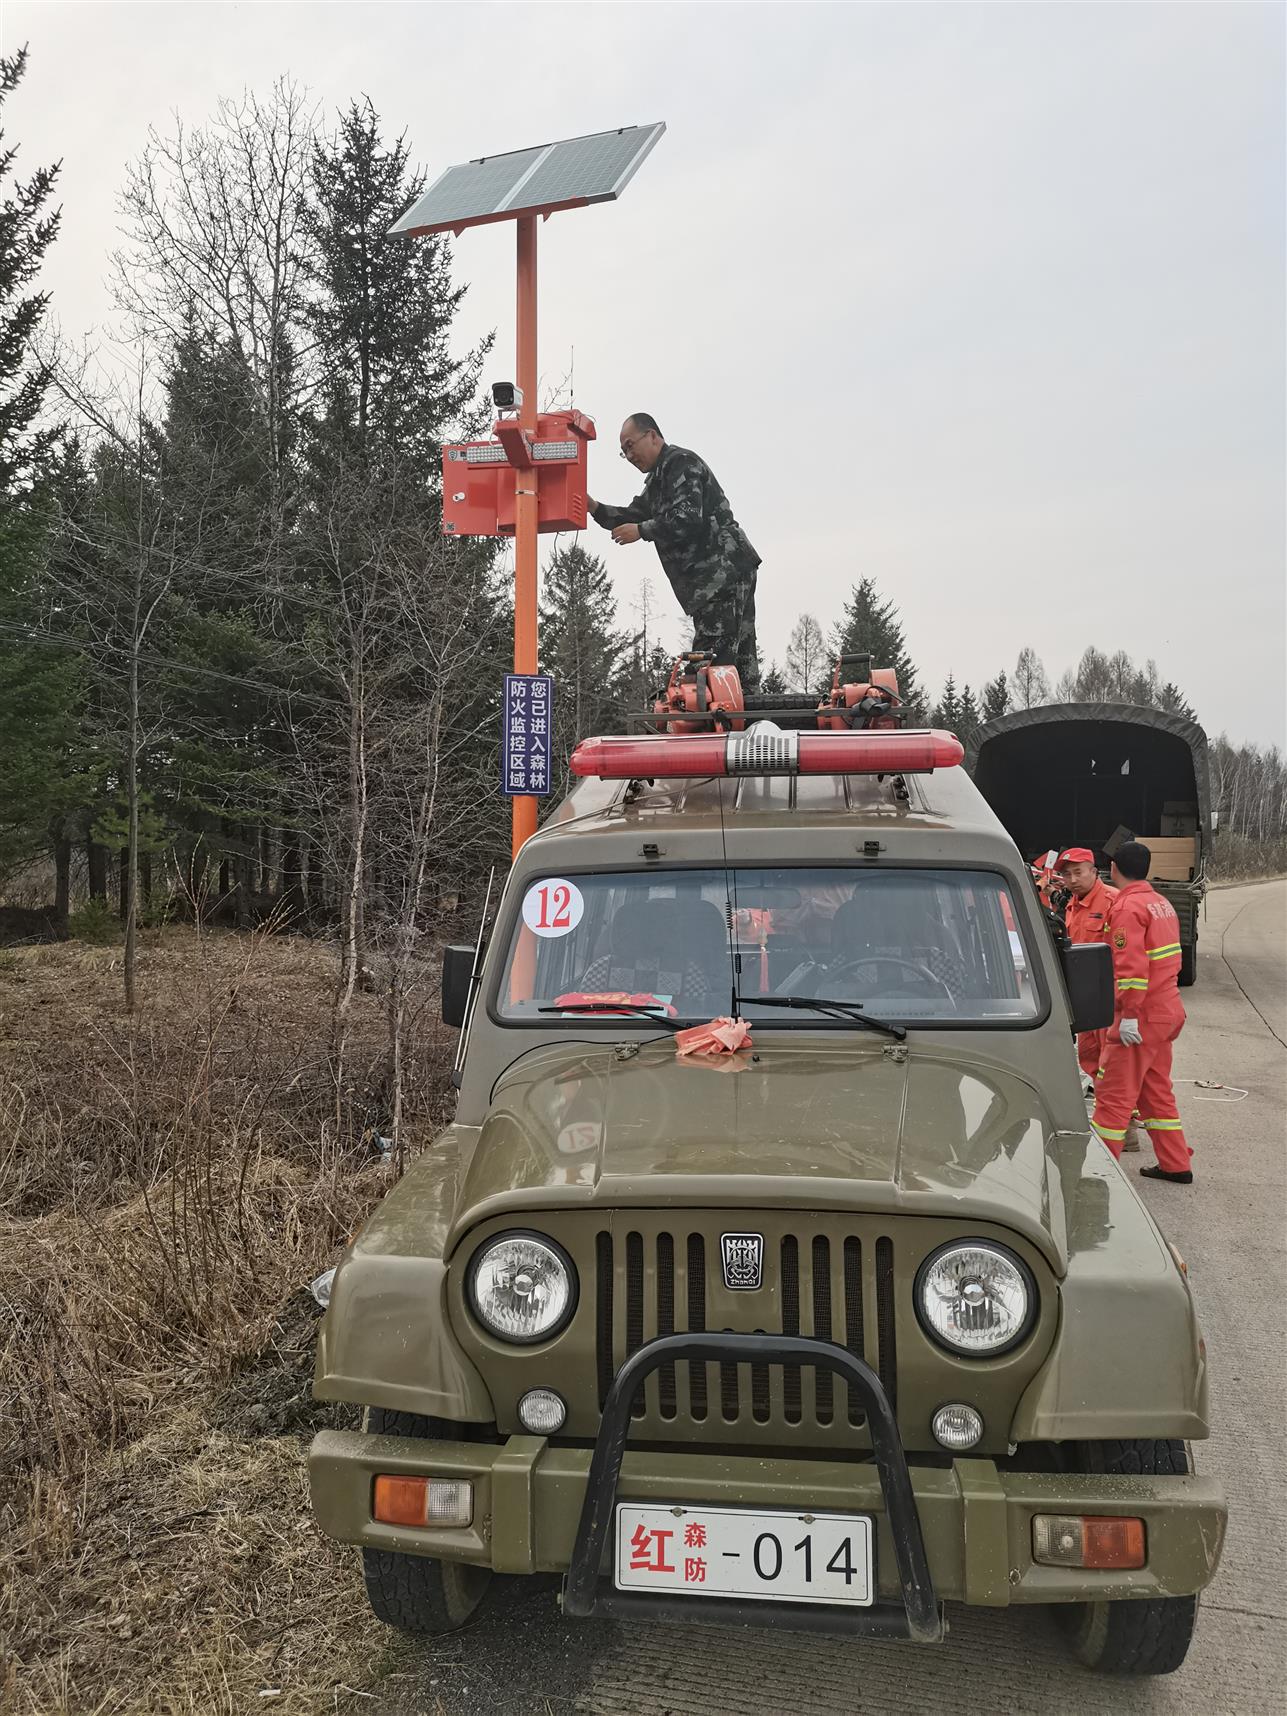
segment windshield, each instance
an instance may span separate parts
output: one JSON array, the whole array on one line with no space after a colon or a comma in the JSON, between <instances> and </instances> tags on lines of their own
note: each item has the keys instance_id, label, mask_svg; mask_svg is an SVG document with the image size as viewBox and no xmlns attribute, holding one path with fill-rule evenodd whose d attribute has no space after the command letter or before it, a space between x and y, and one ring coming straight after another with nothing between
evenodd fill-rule
<instances>
[{"instance_id":1,"label":"windshield","mask_svg":"<svg viewBox=\"0 0 1287 1716\"><path fill-rule=\"evenodd\" d=\"M1030 960L1003 877L991 873L954 870L740 868L729 870L657 870L541 878L528 884L496 1000L502 1019L581 1026L618 1006L617 1023L648 1026L647 1009L688 1022L728 1014L734 987L742 1000L742 1016L778 1026L846 1029L843 1020L756 1004L756 995L810 997L855 1003L884 1020L952 1024L1032 1021L1041 1011ZM732 937L726 907L732 901Z\"/></svg>"}]
</instances>

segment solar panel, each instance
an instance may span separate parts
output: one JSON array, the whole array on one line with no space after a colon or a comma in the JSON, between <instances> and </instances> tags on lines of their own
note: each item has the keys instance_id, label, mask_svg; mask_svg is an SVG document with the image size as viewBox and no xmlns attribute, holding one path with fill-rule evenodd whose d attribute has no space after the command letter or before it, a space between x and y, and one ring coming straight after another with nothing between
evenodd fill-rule
<instances>
[{"instance_id":1,"label":"solar panel","mask_svg":"<svg viewBox=\"0 0 1287 1716\"><path fill-rule=\"evenodd\" d=\"M615 199L665 130L663 122L580 137L477 160L448 168L390 230L394 233L420 234L463 227Z\"/></svg>"}]
</instances>

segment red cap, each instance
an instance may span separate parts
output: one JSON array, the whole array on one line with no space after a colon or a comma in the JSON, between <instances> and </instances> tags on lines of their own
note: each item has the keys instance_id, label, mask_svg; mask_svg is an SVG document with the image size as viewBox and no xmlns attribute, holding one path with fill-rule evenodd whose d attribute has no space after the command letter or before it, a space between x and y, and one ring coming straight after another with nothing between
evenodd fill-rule
<instances>
[{"instance_id":1,"label":"red cap","mask_svg":"<svg viewBox=\"0 0 1287 1716\"><path fill-rule=\"evenodd\" d=\"M1092 850L1084 847L1076 847L1067 849L1059 855L1055 868L1061 868L1067 864L1081 862L1094 863L1094 854Z\"/></svg>"}]
</instances>

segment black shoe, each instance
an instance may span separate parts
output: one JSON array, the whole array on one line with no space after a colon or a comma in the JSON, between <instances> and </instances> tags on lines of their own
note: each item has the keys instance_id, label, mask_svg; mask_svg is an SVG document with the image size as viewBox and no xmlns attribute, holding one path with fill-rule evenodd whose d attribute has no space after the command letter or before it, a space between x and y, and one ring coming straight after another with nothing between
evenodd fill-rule
<instances>
[{"instance_id":1,"label":"black shoe","mask_svg":"<svg viewBox=\"0 0 1287 1716\"><path fill-rule=\"evenodd\" d=\"M1187 1185L1193 1183L1193 1174L1190 1170L1178 1171L1169 1171L1155 1165L1140 1167L1139 1172L1142 1177Z\"/></svg>"}]
</instances>

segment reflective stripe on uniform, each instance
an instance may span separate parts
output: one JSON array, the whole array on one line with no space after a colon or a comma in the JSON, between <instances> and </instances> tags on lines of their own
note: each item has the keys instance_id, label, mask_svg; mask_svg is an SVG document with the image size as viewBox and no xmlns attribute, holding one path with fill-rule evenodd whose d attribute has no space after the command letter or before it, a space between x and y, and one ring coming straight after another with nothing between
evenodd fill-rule
<instances>
[{"instance_id":1,"label":"reflective stripe on uniform","mask_svg":"<svg viewBox=\"0 0 1287 1716\"><path fill-rule=\"evenodd\" d=\"M1122 978L1117 980L1117 989L1121 991L1132 990L1146 990L1148 986L1147 978Z\"/></svg>"},{"instance_id":2,"label":"reflective stripe on uniform","mask_svg":"<svg viewBox=\"0 0 1287 1716\"><path fill-rule=\"evenodd\" d=\"M1181 945L1177 943L1162 947L1148 950L1147 957L1151 960L1158 960L1180 955L1181 951Z\"/></svg>"},{"instance_id":3,"label":"reflective stripe on uniform","mask_svg":"<svg viewBox=\"0 0 1287 1716\"><path fill-rule=\"evenodd\" d=\"M1140 1120L1140 1124L1147 1130L1182 1130L1182 1122L1177 1118L1150 1118Z\"/></svg>"},{"instance_id":4,"label":"reflective stripe on uniform","mask_svg":"<svg viewBox=\"0 0 1287 1716\"><path fill-rule=\"evenodd\" d=\"M1126 1134L1126 1129L1117 1130L1103 1126L1092 1118L1091 1123L1093 1129L1104 1141L1124 1142Z\"/></svg>"}]
</instances>

